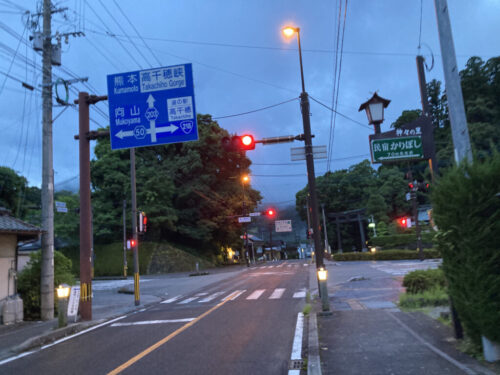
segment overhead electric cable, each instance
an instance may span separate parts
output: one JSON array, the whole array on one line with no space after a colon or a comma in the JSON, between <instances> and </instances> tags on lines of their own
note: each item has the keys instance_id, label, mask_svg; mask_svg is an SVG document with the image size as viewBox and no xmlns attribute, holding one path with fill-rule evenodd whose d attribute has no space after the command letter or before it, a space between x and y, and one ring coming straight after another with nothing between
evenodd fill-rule
<instances>
[{"instance_id":1,"label":"overhead electric cable","mask_svg":"<svg viewBox=\"0 0 500 375\"><path fill-rule=\"evenodd\" d=\"M235 117L249 114L261 111L279 106L299 99L300 98L296 97L273 105L271 105L253 110L236 114L221 116L216 117L212 117L213 120Z\"/></svg>"},{"instance_id":2,"label":"overhead electric cable","mask_svg":"<svg viewBox=\"0 0 500 375\"><path fill-rule=\"evenodd\" d=\"M373 129L369 126L351 118L333 109L316 99L311 96L308 97L312 98L310 99L317 103L329 110L332 111L336 112L338 115L351 121L362 127L372 130Z\"/></svg>"}]
</instances>

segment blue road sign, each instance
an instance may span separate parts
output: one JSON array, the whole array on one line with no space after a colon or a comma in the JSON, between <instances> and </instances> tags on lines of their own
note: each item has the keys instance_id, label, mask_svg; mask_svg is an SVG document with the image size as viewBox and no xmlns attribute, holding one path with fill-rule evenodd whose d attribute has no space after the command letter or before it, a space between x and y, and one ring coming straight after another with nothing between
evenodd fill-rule
<instances>
[{"instance_id":1,"label":"blue road sign","mask_svg":"<svg viewBox=\"0 0 500 375\"><path fill-rule=\"evenodd\" d=\"M111 145L111 149L121 149L191 141L198 140L198 135L193 87L192 64L179 65L117 74L107 76Z\"/></svg>"}]
</instances>

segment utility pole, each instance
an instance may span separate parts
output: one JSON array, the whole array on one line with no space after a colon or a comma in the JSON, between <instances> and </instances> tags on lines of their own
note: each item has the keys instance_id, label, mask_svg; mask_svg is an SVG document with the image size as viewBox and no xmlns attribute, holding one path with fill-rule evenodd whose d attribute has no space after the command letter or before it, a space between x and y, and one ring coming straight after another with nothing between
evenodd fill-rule
<instances>
[{"instance_id":1,"label":"utility pole","mask_svg":"<svg viewBox=\"0 0 500 375\"><path fill-rule=\"evenodd\" d=\"M325 251L328 251L326 252L331 253L329 250L328 238L326 224L325 213L324 209L324 205L323 203L321 204L322 210L323 225L324 231L325 247Z\"/></svg>"},{"instance_id":2,"label":"utility pole","mask_svg":"<svg viewBox=\"0 0 500 375\"><path fill-rule=\"evenodd\" d=\"M140 294L139 271L139 263L138 254L139 246L137 230L137 216L136 193L136 181L135 158L135 149L131 147L130 152L131 183L131 190L132 198L131 196L132 212L132 237L135 241L136 245L133 249L134 273L134 290L135 304L136 306L140 305Z\"/></svg>"},{"instance_id":3,"label":"utility pole","mask_svg":"<svg viewBox=\"0 0 500 375\"><path fill-rule=\"evenodd\" d=\"M460 81L459 72L457 65L448 7L447 0L434 0L436 12L440 43L446 87L446 91L454 148L455 161L458 163L465 159L472 162L472 154L463 98Z\"/></svg>"},{"instance_id":4,"label":"utility pole","mask_svg":"<svg viewBox=\"0 0 500 375\"><path fill-rule=\"evenodd\" d=\"M51 0L43 0L43 34L42 71L42 192L41 196L42 200L42 227L43 229L41 241L42 253L41 276L41 320L51 320L54 316L54 207L54 195L53 156L52 123L52 54L51 31Z\"/></svg>"}]
</instances>

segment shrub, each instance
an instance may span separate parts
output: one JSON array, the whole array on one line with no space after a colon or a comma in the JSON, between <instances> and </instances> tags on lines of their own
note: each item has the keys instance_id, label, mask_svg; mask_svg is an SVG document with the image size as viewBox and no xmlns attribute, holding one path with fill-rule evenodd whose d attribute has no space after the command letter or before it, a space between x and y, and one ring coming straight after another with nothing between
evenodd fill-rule
<instances>
[{"instance_id":1,"label":"shrub","mask_svg":"<svg viewBox=\"0 0 500 375\"><path fill-rule=\"evenodd\" d=\"M412 294L420 293L437 288L445 289L446 285L446 280L442 269L429 269L427 270L417 270L410 272L406 274L403 280L403 286L406 287L406 292Z\"/></svg>"},{"instance_id":2,"label":"shrub","mask_svg":"<svg viewBox=\"0 0 500 375\"><path fill-rule=\"evenodd\" d=\"M370 239L370 243L375 246L377 246L389 249L404 248L416 249L416 237L415 233L411 233L407 234L398 234L374 237ZM422 239L422 243L424 248L432 248L433 240L435 233L429 232L423 232L421 235Z\"/></svg>"},{"instance_id":3,"label":"shrub","mask_svg":"<svg viewBox=\"0 0 500 375\"><path fill-rule=\"evenodd\" d=\"M480 343L482 334L492 341L500 342L500 199L497 195L500 185L500 154L497 152L490 158L470 164L464 163L452 169L440 179L432 194L434 220L440 231L437 237L437 244L443 256L443 269L448 282L448 289L454 305L468 335L476 343Z\"/></svg>"},{"instance_id":4,"label":"shrub","mask_svg":"<svg viewBox=\"0 0 500 375\"><path fill-rule=\"evenodd\" d=\"M367 252L348 252L340 254L333 254L333 260L338 261L361 261L384 260L400 260L419 259L419 254L417 251L407 250L382 250L375 253ZM431 259L440 258L440 253L435 249L424 249L424 257L427 259Z\"/></svg>"},{"instance_id":5,"label":"shrub","mask_svg":"<svg viewBox=\"0 0 500 375\"><path fill-rule=\"evenodd\" d=\"M35 320L40 319L41 297L40 285L41 275L41 250L30 254L30 260L27 265L19 275L18 282L18 290L23 300L24 312L24 318L27 320ZM65 284L73 285L75 281L73 274L71 272L71 261L58 251L54 251L54 288L61 284ZM55 311L57 311L57 298L54 294L54 303Z\"/></svg>"}]
</instances>

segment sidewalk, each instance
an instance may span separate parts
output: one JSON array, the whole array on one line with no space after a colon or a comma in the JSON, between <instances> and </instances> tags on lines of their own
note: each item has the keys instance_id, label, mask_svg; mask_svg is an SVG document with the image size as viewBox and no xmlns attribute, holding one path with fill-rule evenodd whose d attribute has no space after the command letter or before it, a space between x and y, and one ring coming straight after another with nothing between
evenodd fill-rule
<instances>
[{"instance_id":1,"label":"sidewalk","mask_svg":"<svg viewBox=\"0 0 500 375\"><path fill-rule=\"evenodd\" d=\"M495 372L483 366L479 362L456 349L452 329L420 312L405 313L397 308L395 298L398 294L402 277L381 273L372 262L354 264L350 262L337 263L325 261L329 276L328 287L331 315L322 315L320 302L317 298L313 310L316 310L319 353L321 364L321 371L315 373L332 374L464 374L495 374ZM310 279L311 295L317 294L315 268L311 267ZM362 270L360 277L353 277L350 270Z\"/></svg>"},{"instance_id":2,"label":"sidewalk","mask_svg":"<svg viewBox=\"0 0 500 375\"><path fill-rule=\"evenodd\" d=\"M145 308L166 298L169 293L177 292L182 293L191 293L198 289L233 276L237 273L246 271L247 267L242 266L228 270L215 269L209 271L209 275L194 277L190 277L188 273L184 273L161 275L148 275L141 278L140 285L141 294L140 299L141 305L135 306L133 293L129 294L117 293L120 288L127 288L133 292L133 278L110 280L94 280L93 285L93 321L71 323L66 327L57 329L58 322L57 318L49 321L42 322L38 321L34 322L29 321L11 325L0 325L0 362L5 359L29 350L38 348L62 338L104 322L115 317L130 313Z\"/></svg>"}]
</instances>

